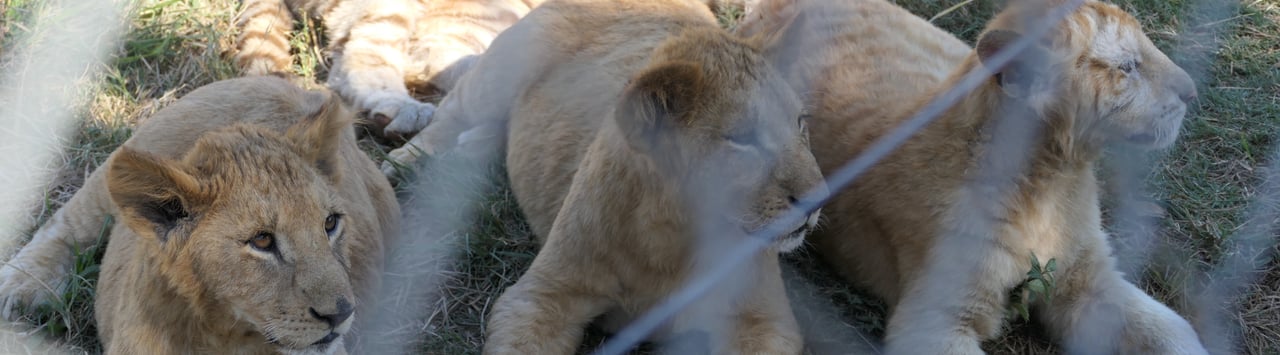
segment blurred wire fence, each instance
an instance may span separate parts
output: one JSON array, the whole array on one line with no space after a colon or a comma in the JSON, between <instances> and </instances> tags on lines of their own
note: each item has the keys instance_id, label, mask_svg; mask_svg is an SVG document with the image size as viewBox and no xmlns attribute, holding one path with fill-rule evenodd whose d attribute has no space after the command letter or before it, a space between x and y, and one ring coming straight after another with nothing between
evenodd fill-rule
<instances>
[{"instance_id":1,"label":"blurred wire fence","mask_svg":"<svg viewBox=\"0 0 1280 355\"><path fill-rule=\"evenodd\" d=\"M0 62L4 65L0 74L0 187L0 260L7 260L21 245L23 233L37 223L30 215L30 208L44 196L44 190L56 171L61 151L73 132L78 107L83 107L105 67L110 53L121 42L127 21L122 3L114 1L83 1L59 0L49 2L33 21L34 25L26 35L11 41L17 45L0 51ZM0 321L0 351L19 353L65 353L67 349ZM5 2L0 4L0 12L7 10Z\"/></svg>"},{"instance_id":2,"label":"blurred wire fence","mask_svg":"<svg viewBox=\"0 0 1280 355\"><path fill-rule=\"evenodd\" d=\"M1251 214L1223 253L1227 257L1204 278L1181 287L1196 302L1189 314L1203 343L1215 354L1238 354L1239 323L1231 321L1237 302L1249 284L1257 281L1263 267L1274 257L1270 252L1276 244L1277 196L1274 168L1268 170L1264 185L1256 197ZM1143 199L1146 194L1145 179L1152 165L1148 157L1119 147L1106 157L1108 192L1120 192L1113 197L1118 201L1109 210L1119 269L1136 282L1148 265L1160 231L1149 210L1150 204ZM1002 66L1060 23L1062 19L1084 2L1078 1L1056 1L1056 8L1041 18L1025 18L1024 36L1005 48L988 63L971 72L958 84L932 99L909 119L826 178L832 192L856 182L860 175L994 74L991 69ZM752 256L767 248L770 237L785 234L786 228L829 201L832 196L810 196L789 213L752 236L749 243L740 244L725 253L703 272L691 278L685 286L619 333L597 351L598 355L625 354L661 325L719 287L728 287L723 282ZM933 263L934 268L921 274L936 275L924 284L941 298L949 297L949 286L964 284L964 279L983 276L977 264L988 255L981 240L992 237L993 226L984 224L984 215L957 218L965 225L951 227L962 233L948 233L938 243L937 249L949 251L941 255L947 260ZM985 181L1008 181L1023 171L1037 126L1024 120L1003 120L994 135L990 152L979 165ZM991 210L1000 203L998 199L1009 186L998 186L985 193L970 194L956 209L959 217ZM845 341L841 347L828 344L810 351L826 353L873 353L878 351L866 335L851 329L852 335L834 336ZM1230 1L1196 0L1192 8L1213 18L1227 18L1240 4ZM1203 79L1207 64L1194 63L1187 70L1194 78ZM824 326L801 326L808 331L830 327L832 319L801 319L810 322L826 322ZM1173 255L1189 256L1186 250L1172 250ZM823 37L820 29L805 35ZM1099 328L1114 324L1099 320ZM1174 51L1189 51L1189 47L1181 46ZM1211 39L1217 37L1211 33L1200 36ZM1200 24L1183 23L1184 29ZM1200 50L1212 50L1215 46L1203 46ZM805 302L792 299L793 304Z\"/></svg>"},{"instance_id":3,"label":"blurred wire fence","mask_svg":"<svg viewBox=\"0 0 1280 355\"><path fill-rule=\"evenodd\" d=\"M27 207L40 197L57 154L72 125L75 102L121 38L125 22L119 4L108 1L54 1L59 5L46 14L55 20L39 20L39 35L20 41L17 52L3 54L12 58L0 81L0 187L0 255L12 255L21 234L32 226ZM403 200L404 221L401 236L391 243L385 272L376 325L361 331L360 345L368 354L416 353L414 345L441 300L436 288L448 272L449 259L456 254L456 237L471 224L495 172L493 163L439 159L416 180ZM1273 259L1280 213L1280 165L1265 168L1264 177L1243 224L1222 250L1223 259L1209 272L1180 287L1186 298L1194 300L1189 316L1206 346L1215 354L1236 354L1241 331L1231 319L1244 288L1260 279L1259 270ZM752 258L770 246L771 242L832 199L832 195L809 194L788 213L728 249L698 254L711 257L679 290L612 337L595 352L601 355L626 354L656 329L697 302L717 302L705 296L729 297L715 290L742 287L725 283ZM1083 0L1062 1L1042 18L1027 19L1024 34L954 86L931 100L909 119L826 178L832 192L854 184L861 175L993 75L991 68L1003 66L1062 22ZM1135 283L1154 260L1153 250L1158 248L1159 227L1143 210L1144 180L1152 163L1141 154L1119 151L1107 157L1107 182L1122 192L1110 212L1118 267ZM830 332L810 342L811 351L825 353L873 353L879 350L871 336L844 326L827 299L793 299L798 312L819 316L799 317L806 332ZM982 174L1008 178L1020 172L1035 128L1029 123L1006 119L985 166L993 169ZM938 242L954 252L945 264L946 272L925 273L950 278L980 277L980 272L970 271L986 254L972 238L990 238L990 226L976 224L955 228L974 232L950 234ZM0 329L0 343L7 351L43 352L42 345L26 343L29 338L11 329ZM1226 0L1192 0L1196 12L1230 15L1240 3ZM976 195L967 207L972 211L984 210L998 194ZM1203 63L1184 68L1197 80L1206 76ZM1275 147L1269 162L1280 164L1280 147ZM784 271L789 281L803 278L790 269ZM788 282L791 287L811 287L802 282ZM956 284L957 280L939 280L936 285ZM1171 251L1175 257L1186 257L1186 251ZM1178 46L1174 51L1198 50ZM1200 24L1184 23L1183 28Z\"/></svg>"}]
</instances>

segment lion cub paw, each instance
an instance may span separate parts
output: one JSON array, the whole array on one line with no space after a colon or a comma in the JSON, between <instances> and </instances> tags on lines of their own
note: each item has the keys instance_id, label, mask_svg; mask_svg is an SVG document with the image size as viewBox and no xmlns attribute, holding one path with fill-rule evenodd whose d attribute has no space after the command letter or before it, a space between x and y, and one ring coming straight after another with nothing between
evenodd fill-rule
<instances>
[{"instance_id":1,"label":"lion cub paw","mask_svg":"<svg viewBox=\"0 0 1280 355\"><path fill-rule=\"evenodd\" d=\"M54 296L62 292L70 265L63 263L56 265L46 265L35 260L27 253L20 253L6 264L0 267L0 318L13 321L29 313L38 306L52 302ZM56 258L49 258L48 260L56 260Z\"/></svg>"},{"instance_id":2,"label":"lion cub paw","mask_svg":"<svg viewBox=\"0 0 1280 355\"><path fill-rule=\"evenodd\" d=\"M386 122L386 126L383 131L384 136L391 137L404 137L424 129L430 121L436 109L436 105L418 101L407 95L401 94L387 94L375 95L365 100L364 108L369 109L368 116L376 122Z\"/></svg>"},{"instance_id":3,"label":"lion cub paw","mask_svg":"<svg viewBox=\"0 0 1280 355\"><path fill-rule=\"evenodd\" d=\"M956 334L931 334L927 336L915 334L908 335L897 335L887 339L883 353L889 355L930 354L963 355L982 355L986 354L981 348L978 340L973 337Z\"/></svg>"},{"instance_id":4,"label":"lion cub paw","mask_svg":"<svg viewBox=\"0 0 1280 355\"><path fill-rule=\"evenodd\" d=\"M381 163L380 170L389 178L395 178L398 174L400 168L410 166L421 157L429 154L415 144L416 139L398 148L394 149L387 154L387 159Z\"/></svg>"}]
</instances>

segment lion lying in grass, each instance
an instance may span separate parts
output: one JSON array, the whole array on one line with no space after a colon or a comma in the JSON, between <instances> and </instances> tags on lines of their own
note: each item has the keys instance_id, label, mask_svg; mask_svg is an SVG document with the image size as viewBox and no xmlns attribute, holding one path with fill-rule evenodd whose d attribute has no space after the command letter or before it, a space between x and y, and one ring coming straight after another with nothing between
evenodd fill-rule
<instances>
[{"instance_id":1,"label":"lion lying in grass","mask_svg":"<svg viewBox=\"0 0 1280 355\"><path fill-rule=\"evenodd\" d=\"M1071 354L1206 354L1189 322L1124 279L1116 269L1101 223L1095 167L1105 144L1127 144L1152 149L1169 147L1177 136L1187 103L1197 95L1192 79L1152 44L1133 17L1111 4L1088 1L1061 24L957 104L866 173L826 207L827 226L814 238L817 252L849 278L869 287L893 306L886 337L888 354L979 354L979 341L995 337L1001 329L1010 291L1026 278L1032 254L1043 260L1056 259L1056 286L1046 287L1050 301L1038 297L1032 305L1034 315ZM831 2L781 0L759 5L765 10L742 27L745 32L774 30L791 13L807 19L809 38L829 41L825 50L799 60L787 73L798 86L812 86L813 150L825 173L830 173L919 110L929 99L956 85L964 74L986 65L997 52L1021 37L1019 22L1046 15L1042 2L1015 2L989 23L974 49L905 10L882 0ZM1005 123L1035 130L1027 144L1004 149L1010 140Z\"/></svg>"},{"instance_id":2,"label":"lion lying in grass","mask_svg":"<svg viewBox=\"0 0 1280 355\"><path fill-rule=\"evenodd\" d=\"M485 354L570 354L579 346L585 325L604 314L606 323L620 325L664 299L719 248L740 239L788 209L803 193L826 188L808 147L800 101L759 51L766 37L740 41L720 29L705 5L693 0L572 0L547 2L497 38L437 112L436 120L422 134L435 130L460 131L459 127L510 126L506 160L513 193L534 231L544 243L528 271L499 298L489 316ZM741 270L742 292L682 314L656 340L679 334L707 334L712 353L793 354L802 350L801 338L784 292L776 253L796 248L817 217L815 213Z\"/></svg>"},{"instance_id":3,"label":"lion lying in grass","mask_svg":"<svg viewBox=\"0 0 1280 355\"><path fill-rule=\"evenodd\" d=\"M351 112L329 91L304 91L277 77L252 77L216 82L193 91L142 123L132 137L103 165L0 274L6 308L45 302L49 296L39 284L61 285L71 260L70 249L92 243L105 216L117 216L102 264L94 306L99 334L108 354L171 354L215 350L221 353L344 353L343 337L353 325L354 314L377 286L385 239L397 232L399 209L388 182L355 143Z\"/></svg>"}]
</instances>

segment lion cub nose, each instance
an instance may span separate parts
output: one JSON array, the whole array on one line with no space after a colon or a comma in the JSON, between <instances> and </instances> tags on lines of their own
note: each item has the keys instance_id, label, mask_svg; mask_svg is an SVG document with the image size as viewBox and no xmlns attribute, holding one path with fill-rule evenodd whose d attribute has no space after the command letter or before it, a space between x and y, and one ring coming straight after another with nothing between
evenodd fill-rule
<instances>
[{"instance_id":1,"label":"lion cub nose","mask_svg":"<svg viewBox=\"0 0 1280 355\"><path fill-rule=\"evenodd\" d=\"M1189 103L1197 98L1197 90L1194 85L1192 85L1185 88L1181 89L1178 93L1179 98L1185 103Z\"/></svg>"},{"instance_id":2,"label":"lion cub nose","mask_svg":"<svg viewBox=\"0 0 1280 355\"><path fill-rule=\"evenodd\" d=\"M333 313L320 313L314 308L310 308L309 310L312 316L325 321L332 327L337 327L350 317L354 313L354 308L346 298L340 298L337 302L335 310Z\"/></svg>"},{"instance_id":3,"label":"lion cub nose","mask_svg":"<svg viewBox=\"0 0 1280 355\"><path fill-rule=\"evenodd\" d=\"M1170 84L1171 88L1184 103L1189 103L1197 98L1197 89L1194 80L1188 75L1184 74L1175 76L1171 79Z\"/></svg>"}]
</instances>

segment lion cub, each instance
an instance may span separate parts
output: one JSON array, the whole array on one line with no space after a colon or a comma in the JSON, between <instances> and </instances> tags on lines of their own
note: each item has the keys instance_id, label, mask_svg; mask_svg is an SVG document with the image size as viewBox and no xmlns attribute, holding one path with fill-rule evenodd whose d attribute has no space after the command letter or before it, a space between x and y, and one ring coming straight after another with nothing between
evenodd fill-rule
<instances>
[{"instance_id":1,"label":"lion cub","mask_svg":"<svg viewBox=\"0 0 1280 355\"><path fill-rule=\"evenodd\" d=\"M66 261L65 244L87 245L107 215L117 216L103 260L95 303L98 332L108 354L171 354L205 352L247 354L287 353L296 354L344 353L343 338L352 327L355 313L377 285L385 239L397 232L399 209L389 183L356 145L351 114L337 96L325 91L304 91L277 77L253 77L216 82L195 90L142 123L131 138L89 177L84 187L37 234L35 238L14 260L45 280L22 279L8 269L3 275L6 288L42 281L57 285ZM5 288L5 293L20 294L25 290Z\"/></svg>"},{"instance_id":2,"label":"lion cub","mask_svg":"<svg viewBox=\"0 0 1280 355\"><path fill-rule=\"evenodd\" d=\"M506 160L513 191L532 228L544 244L527 272L497 300L489 317L485 354L571 354L579 345L584 327L599 315L620 324L650 308L682 284L700 262L714 262L715 242L733 243L789 209L799 196L814 190L825 194L825 184L808 148L806 123L801 114L801 102L760 52L765 37L740 40L720 30L706 5L694 0L571 0L547 2L498 37L446 101L428 129L472 125L510 125ZM663 335L689 331L709 335L712 353L793 354L801 351L801 339L784 292L776 253L796 248L817 217L815 213L741 270L743 288L734 298L679 315Z\"/></svg>"},{"instance_id":3,"label":"lion cub","mask_svg":"<svg viewBox=\"0 0 1280 355\"><path fill-rule=\"evenodd\" d=\"M1206 354L1189 322L1127 281L1117 272L1101 223L1095 167L1105 144L1126 144L1155 150L1173 144L1188 103L1197 93L1192 79L1152 44L1133 17L1113 5L1088 0L1077 10L996 74L843 191L826 208L827 225L815 238L816 250L847 277L869 287L893 306L886 333L888 354L980 354L979 342L999 334L1010 291L1026 277L1032 253L1042 261L1056 258L1057 270L1051 301L1034 303L1033 312L1070 354ZM786 72L798 86L812 86L813 150L825 173L838 168L918 111L930 99L957 84L964 75L987 64L997 52L1022 36L1020 22L1046 15L1045 4L1036 1L1014 2L986 26L974 49L909 12L882 0L831 2L782 0L760 5L764 12L742 27L748 32L787 26L786 17L798 12L812 38L830 41L817 54L801 59ZM1033 132L1026 142L1013 142L1018 132Z\"/></svg>"}]
</instances>

